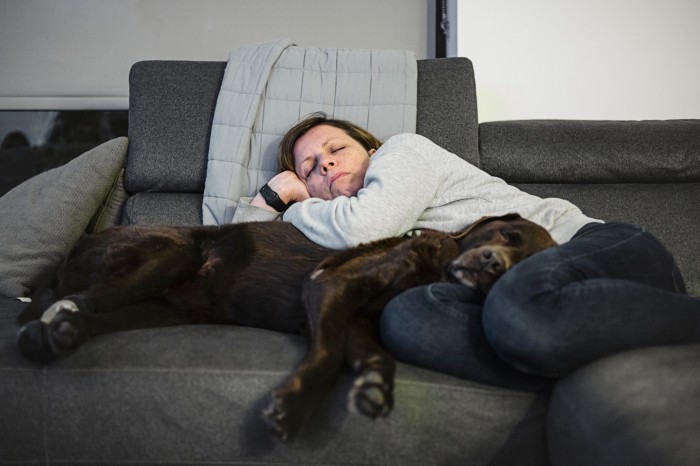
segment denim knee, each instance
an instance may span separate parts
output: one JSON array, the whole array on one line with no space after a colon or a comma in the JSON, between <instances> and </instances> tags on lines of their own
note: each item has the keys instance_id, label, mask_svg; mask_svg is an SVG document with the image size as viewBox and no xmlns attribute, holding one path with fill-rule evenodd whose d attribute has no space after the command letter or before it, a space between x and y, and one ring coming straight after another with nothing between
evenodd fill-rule
<instances>
[{"instance_id":1,"label":"denim knee","mask_svg":"<svg viewBox=\"0 0 700 466\"><path fill-rule=\"evenodd\" d=\"M382 342L387 346L401 353L406 353L406 349L425 337L425 328L432 328L436 331L441 330L445 319L453 322L469 319L462 308L465 302L472 301L480 303L483 298L478 296L471 297L474 291L460 285L445 283L436 283L430 285L413 288L393 298L385 307L381 316L380 326Z\"/></svg>"},{"instance_id":2,"label":"denim knee","mask_svg":"<svg viewBox=\"0 0 700 466\"><path fill-rule=\"evenodd\" d=\"M481 329L480 315L481 303L469 304L471 290L460 285L444 283L438 283L411 289L392 299L382 312L380 330L382 343L397 359L421 366L442 370L449 373L459 372L459 366L464 365L463 359L468 352L469 345L476 343L469 340L469 335L476 324Z\"/></svg>"},{"instance_id":3,"label":"denim knee","mask_svg":"<svg viewBox=\"0 0 700 466\"><path fill-rule=\"evenodd\" d=\"M550 381L523 374L505 363L496 355L483 334L482 316L483 295L462 285L446 283L437 283L412 289L395 298L387 305L382 316L381 327L382 343L400 361L486 384L528 390L539 390Z\"/></svg>"},{"instance_id":4,"label":"denim knee","mask_svg":"<svg viewBox=\"0 0 700 466\"><path fill-rule=\"evenodd\" d=\"M557 377L563 375L565 369L559 366L559 351L562 342L558 341L555 325L542 321L548 319L536 309L540 306L547 306L546 302L549 298L543 295L528 295L529 290L525 289L516 269L513 269L499 280L490 292L485 302L483 312L483 324L486 337L497 354L505 361L520 371L546 377Z\"/></svg>"}]
</instances>

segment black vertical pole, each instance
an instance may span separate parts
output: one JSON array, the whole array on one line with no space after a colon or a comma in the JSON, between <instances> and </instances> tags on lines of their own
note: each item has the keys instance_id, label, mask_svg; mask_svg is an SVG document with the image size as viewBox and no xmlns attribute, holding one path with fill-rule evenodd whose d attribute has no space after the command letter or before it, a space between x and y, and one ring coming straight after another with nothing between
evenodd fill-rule
<instances>
[{"instance_id":1,"label":"black vertical pole","mask_svg":"<svg viewBox=\"0 0 700 466\"><path fill-rule=\"evenodd\" d=\"M446 0L434 0L435 8L435 58L442 58L446 57L447 31L448 24L447 21Z\"/></svg>"}]
</instances>

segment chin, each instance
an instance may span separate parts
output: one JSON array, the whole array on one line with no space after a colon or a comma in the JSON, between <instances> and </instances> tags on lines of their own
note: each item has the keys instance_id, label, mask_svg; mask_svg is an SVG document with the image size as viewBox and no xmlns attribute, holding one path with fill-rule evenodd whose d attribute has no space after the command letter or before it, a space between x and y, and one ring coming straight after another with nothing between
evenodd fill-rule
<instances>
[{"instance_id":1,"label":"chin","mask_svg":"<svg viewBox=\"0 0 700 466\"><path fill-rule=\"evenodd\" d=\"M334 196L335 197L333 198L342 196L347 197L353 197L357 195L357 191L351 191L347 192L343 191Z\"/></svg>"},{"instance_id":2,"label":"chin","mask_svg":"<svg viewBox=\"0 0 700 466\"><path fill-rule=\"evenodd\" d=\"M344 186L338 190L338 194L336 195L341 196L352 197L356 196L359 191L362 187L363 186Z\"/></svg>"}]
</instances>

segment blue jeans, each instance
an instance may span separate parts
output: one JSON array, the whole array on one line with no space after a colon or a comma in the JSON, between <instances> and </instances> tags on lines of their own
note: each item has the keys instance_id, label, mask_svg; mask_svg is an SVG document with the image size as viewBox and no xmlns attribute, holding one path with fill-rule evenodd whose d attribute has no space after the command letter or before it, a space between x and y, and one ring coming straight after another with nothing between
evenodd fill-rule
<instances>
[{"instance_id":1,"label":"blue jeans","mask_svg":"<svg viewBox=\"0 0 700 466\"><path fill-rule=\"evenodd\" d=\"M450 283L438 283L409 290L393 299L382 314L381 333L383 344L399 360L485 383L526 389L554 377L559 377L601 357L625 350L646 346L700 342L700 299L686 295L684 282L672 256L654 236L637 226L619 223L585 225L569 242L536 254L517 265L500 278L485 299L466 287Z\"/></svg>"}]
</instances>

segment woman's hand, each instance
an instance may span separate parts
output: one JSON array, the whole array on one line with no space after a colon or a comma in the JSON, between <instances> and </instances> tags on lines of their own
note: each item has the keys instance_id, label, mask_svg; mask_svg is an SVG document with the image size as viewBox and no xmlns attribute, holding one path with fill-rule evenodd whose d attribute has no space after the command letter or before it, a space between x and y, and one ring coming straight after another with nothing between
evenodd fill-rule
<instances>
[{"instance_id":1,"label":"woman's hand","mask_svg":"<svg viewBox=\"0 0 700 466\"><path fill-rule=\"evenodd\" d=\"M289 205L290 203L302 201L309 198L310 196L304 183L298 178L294 172L290 171L285 171L276 175L267 183L270 188L276 192L282 201ZM259 207L272 211L276 211L267 204L259 192L253 199L250 204Z\"/></svg>"}]
</instances>

